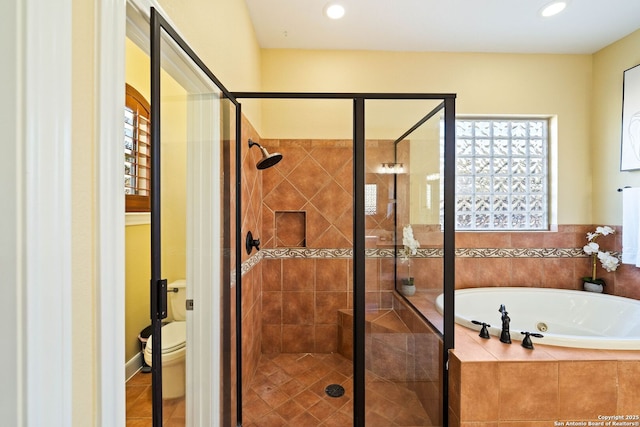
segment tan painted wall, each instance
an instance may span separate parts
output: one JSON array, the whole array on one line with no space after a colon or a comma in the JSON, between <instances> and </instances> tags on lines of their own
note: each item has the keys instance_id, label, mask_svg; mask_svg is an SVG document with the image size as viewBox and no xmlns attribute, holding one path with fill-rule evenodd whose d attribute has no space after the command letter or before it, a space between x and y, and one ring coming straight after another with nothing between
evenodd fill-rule
<instances>
[{"instance_id":1,"label":"tan painted wall","mask_svg":"<svg viewBox=\"0 0 640 427\"><path fill-rule=\"evenodd\" d=\"M261 91L260 51L252 24L244 1L232 0L197 1L159 0L160 4L195 52L229 91ZM261 114L259 101L246 99L241 101L243 113L260 132L261 126Z\"/></svg>"},{"instance_id":2,"label":"tan painted wall","mask_svg":"<svg viewBox=\"0 0 640 427\"><path fill-rule=\"evenodd\" d=\"M623 76L624 71L640 63L640 31L637 31L605 48L593 55L593 92L591 138L591 153L593 161L589 168L593 176L593 201L592 210L594 223L622 225L622 196L615 189L626 186L640 186L640 171L620 171Z\"/></svg>"},{"instance_id":3,"label":"tan painted wall","mask_svg":"<svg viewBox=\"0 0 640 427\"><path fill-rule=\"evenodd\" d=\"M137 336L143 328L150 324L150 244L150 225L145 225L126 226L125 233L125 340L125 362L135 356L140 350L140 345Z\"/></svg>"},{"instance_id":4,"label":"tan painted wall","mask_svg":"<svg viewBox=\"0 0 640 427\"><path fill-rule=\"evenodd\" d=\"M125 226L125 354L124 362L128 361L140 351L140 346L137 337L141 330L150 324L150 292L149 288L150 278L150 225ZM150 102L150 68L148 56L127 38L125 50L125 82L137 89L146 100Z\"/></svg>"},{"instance_id":5,"label":"tan painted wall","mask_svg":"<svg viewBox=\"0 0 640 427\"><path fill-rule=\"evenodd\" d=\"M539 55L509 54L346 51L262 50L262 89L266 91L391 92L444 92L457 93L457 114L540 115L557 116L558 129L556 158L558 163L558 201L557 224L582 224L591 222L591 173L588 168L577 168L576 165L591 163L591 153L589 149L592 88L592 55ZM322 122L310 116L318 110L307 110L294 103L280 103L277 108L266 107L263 111L262 134L263 138L295 137L318 137L333 138L350 134L351 116L332 125L324 113ZM298 121L306 123L304 129L296 126Z\"/></svg>"}]
</instances>

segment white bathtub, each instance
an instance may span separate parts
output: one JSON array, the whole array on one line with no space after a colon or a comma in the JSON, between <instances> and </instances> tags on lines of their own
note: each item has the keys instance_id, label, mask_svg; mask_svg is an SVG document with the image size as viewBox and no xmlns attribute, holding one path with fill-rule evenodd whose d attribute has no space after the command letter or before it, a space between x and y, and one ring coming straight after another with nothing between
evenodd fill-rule
<instances>
[{"instance_id":1,"label":"white bathtub","mask_svg":"<svg viewBox=\"0 0 640 427\"><path fill-rule=\"evenodd\" d=\"M473 324L471 319L490 324L489 333L499 338L502 324L499 309L501 304L505 304L510 320L511 340L523 340L522 331L534 332L543 334L544 338L531 338L534 343L568 347L602 349L640 349L640 301L616 296L579 291L543 288L509 287L493 287L455 290L455 323L480 331L480 326ZM442 293L436 300L437 309L442 314L444 301Z\"/></svg>"}]
</instances>

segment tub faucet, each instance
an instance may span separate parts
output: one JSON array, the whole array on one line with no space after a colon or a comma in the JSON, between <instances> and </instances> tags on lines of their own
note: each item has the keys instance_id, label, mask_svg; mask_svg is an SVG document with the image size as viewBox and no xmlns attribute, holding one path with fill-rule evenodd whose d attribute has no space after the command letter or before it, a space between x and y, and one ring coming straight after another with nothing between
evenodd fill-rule
<instances>
[{"instance_id":1,"label":"tub faucet","mask_svg":"<svg viewBox=\"0 0 640 427\"><path fill-rule=\"evenodd\" d=\"M502 314L502 330L501 332L500 341L504 343L511 344L511 341L509 329L510 319L507 312L504 304L501 304L499 310Z\"/></svg>"}]
</instances>

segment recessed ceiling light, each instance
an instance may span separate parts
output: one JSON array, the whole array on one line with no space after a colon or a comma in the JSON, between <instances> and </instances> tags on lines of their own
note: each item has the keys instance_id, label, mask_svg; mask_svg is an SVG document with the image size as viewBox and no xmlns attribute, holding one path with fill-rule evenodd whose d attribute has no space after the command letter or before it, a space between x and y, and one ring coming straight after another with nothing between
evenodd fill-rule
<instances>
[{"instance_id":1,"label":"recessed ceiling light","mask_svg":"<svg viewBox=\"0 0 640 427\"><path fill-rule=\"evenodd\" d=\"M343 17L345 13L345 9L342 5L335 3L330 3L325 6L324 11L325 15L331 19L339 19Z\"/></svg>"},{"instance_id":2,"label":"recessed ceiling light","mask_svg":"<svg viewBox=\"0 0 640 427\"><path fill-rule=\"evenodd\" d=\"M558 14L564 10L567 6L567 1L553 1L542 8L540 12L541 16L546 17L550 17Z\"/></svg>"}]
</instances>

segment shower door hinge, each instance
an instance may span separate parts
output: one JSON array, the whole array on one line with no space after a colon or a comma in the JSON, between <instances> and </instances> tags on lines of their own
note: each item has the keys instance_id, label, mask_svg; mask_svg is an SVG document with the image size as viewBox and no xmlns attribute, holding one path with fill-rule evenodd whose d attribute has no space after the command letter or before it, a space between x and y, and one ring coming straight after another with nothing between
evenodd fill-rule
<instances>
[{"instance_id":1,"label":"shower door hinge","mask_svg":"<svg viewBox=\"0 0 640 427\"><path fill-rule=\"evenodd\" d=\"M193 299L187 299L186 302L186 310L189 311L193 311L194 303Z\"/></svg>"}]
</instances>

